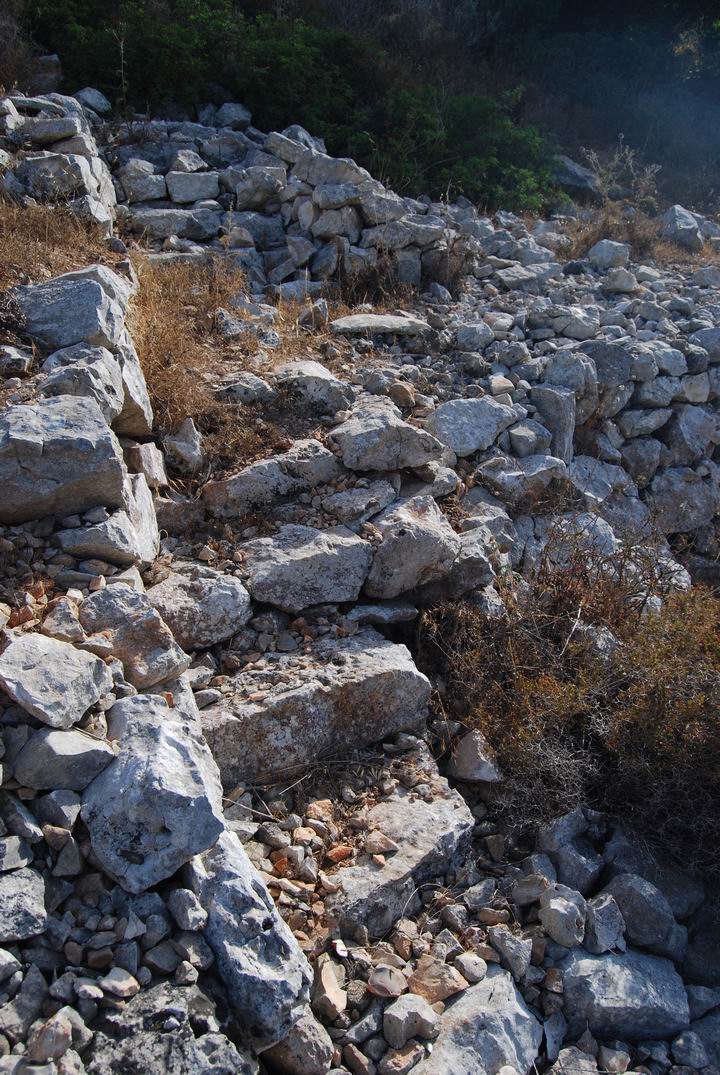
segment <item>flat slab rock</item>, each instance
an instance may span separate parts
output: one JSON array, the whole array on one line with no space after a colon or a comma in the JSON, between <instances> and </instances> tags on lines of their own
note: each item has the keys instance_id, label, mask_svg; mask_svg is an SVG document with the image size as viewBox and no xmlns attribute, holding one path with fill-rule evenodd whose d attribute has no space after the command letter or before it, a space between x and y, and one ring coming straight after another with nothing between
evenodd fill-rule
<instances>
[{"instance_id":1,"label":"flat slab rock","mask_svg":"<svg viewBox=\"0 0 720 1075\"><path fill-rule=\"evenodd\" d=\"M8 645L0 654L0 687L22 708L50 727L66 729L81 719L85 712L103 696L112 690L113 682L110 670L100 659L67 643L35 633L7 632Z\"/></svg>"},{"instance_id":2,"label":"flat slab rock","mask_svg":"<svg viewBox=\"0 0 720 1075\"><path fill-rule=\"evenodd\" d=\"M428 323L411 315L367 314L353 314L331 322L330 329L335 335L379 335L383 334L404 335L420 335L429 331Z\"/></svg>"},{"instance_id":3,"label":"flat slab rock","mask_svg":"<svg viewBox=\"0 0 720 1075\"><path fill-rule=\"evenodd\" d=\"M343 931L351 933L365 926L373 938L383 936L406 911L419 884L444 875L468 842L475 821L464 800L440 775L432 757L424 746L405 756L409 764L415 764L422 773L421 782L431 784L433 800L428 802L400 784L389 798L371 809L367 817L369 831L377 830L398 845L398 851L387 854L385 866L377 866L368 855L356 865L339 869L333 879L342 885L342 891L331 898L331 908L341 923Z\"/></svg>"},{"instance_id":4,"label":"flat slab rock","mask_svg":"<svg viewBox=\"0 0 720 1075\"><path fill-rule=\"evenodd\" d=\"M417 727L425 720L430 691L429 681L417 670L406 647L389 642L368 627L350 638L317 642L307 653L278 655L261 666L248 668L233 678L231 694L201 712L204 733L217 762L225 786L268 780L326 757L375 742L390 734Z\"/></svg>"},{"instance_id":5,"label":"flat slab rock","mask_svg":"<svg viewBox=\"0 0 720 1075\"><path fill-rule=\"evenodd\" d=\"M450 1000L442 1016L440 1033L434 1044L432 1053L412 1070L419 1075L494 1075L506 1064L520 1075L527 1075L539 1053L543 1035L542 1025L528 1008L508 972L491 963L484 979Z\"/></svg>"}]
</instances>

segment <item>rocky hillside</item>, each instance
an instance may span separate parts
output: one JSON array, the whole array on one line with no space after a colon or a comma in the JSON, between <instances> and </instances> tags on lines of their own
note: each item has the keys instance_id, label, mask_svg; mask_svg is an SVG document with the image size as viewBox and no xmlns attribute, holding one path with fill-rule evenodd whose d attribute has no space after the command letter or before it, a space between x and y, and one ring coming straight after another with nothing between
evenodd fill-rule
<instances>
[{"instance_id":1,"label":"rocky hillside","mask_svg":"<svg viewBox=\"0 0 720 1075\"><path fill-rule=\"evenodd\" d=\"M517 838L493 808L504 773L481 730L444 713L443 684L419 659L414 626L431 605L464 602L498 624L549 561L559 570L578 555L631 571L646 618L698 579L716 581L720 500L720 269L713 262L719 227L675 205L661 223L674 260L640 264L629 246L606 238L573 260L570 220L539 222L393 194L352 161L334 159L301 127L263 135L239 103L201 109L198 122L105 123L103 95L87 88L76 95L0 99L2 194L14 212L74 213L98 240L97 262L20 281L0 295L0 615L4 627L0 652L0 1071L28 1075L118 1073L352 1075L580 1075L607 1072L685 1075L720 1072L720 944L716 891L640 842L620 819L581 805ZM142 303L136 266L169 272L210 264L246 281L214 315L215 351L197 382L237 428L284 408L298 423L236 467L216 463L190 399L181 423L158 426L134 333ZM382 279L390 266L400 287L391 303L336 308L338 294L356 280ZM584 620L581 605L574 628L606 655L621 643Z\"/></svg>"}]
</instances>

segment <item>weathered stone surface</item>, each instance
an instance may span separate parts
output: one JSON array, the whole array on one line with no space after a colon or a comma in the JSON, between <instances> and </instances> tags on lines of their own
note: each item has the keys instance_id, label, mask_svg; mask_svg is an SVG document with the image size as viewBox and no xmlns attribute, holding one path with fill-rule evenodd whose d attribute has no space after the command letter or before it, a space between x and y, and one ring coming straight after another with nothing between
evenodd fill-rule
<instances>
[{"instance_id":1,"label":"weathered stone surface","mask_svg":"<svg viewBox=\"0 0 720 1075\"><path fill-rule=\"evenodd\" d=\"M505 454L499 454L480 464L476 472L476 480L504 503L515 509L522 507L531 510L533 505L555 481L563 484L567 476L567 469L564 461L553 456L533 455L517 460Z\"/></svg>"},{"instance_id":2,"label":"weathered stone surface","mask_svg":"<svg viewBox=\"0 0 720 1075\"><path fill-rule=\"evenodd\" d=\"M38 790L66 789L81 791L114 760L114 753L110 745L79 730L65 730L41 729L32 735L15 760L13 769L16 778L21 785Z\"/></svg>"},{"instance_id":3,"label":"weathered stone surface","mask_svg":"<svg viewBox=\"0 0 720 1075\"><path fill-rule=\"evenodd\" d=\"M4 491L0 503L0 522L13 524L55 513L61 516L83 511L98 505L114 508L124 506L125 492L124 484L125 470L120 446L108 427L96 402L91 400L62 396L48 399L34 406L22 405L8 408L0 418L0 485Z\"/></svg>"},{"instance_id":4,"label":"weathered stone surface","mask_svg":"<svg viewBox=\"0 0 720 1075\"><path fill-rule=\"evenodd\" d=\"M213 1002L209 995L194 986L179 989L169 981L137 993L120 1012L106 1007L93 1025L94 1036L90 1047L83 1055L87 1075L117 1075L121 1072L142 1072L146 1075L243 1075L258 1075L258 1063L247 1053L238 1051L223 1033L207 1031L207 1024L217 1025ZM166 1031L163 1024L173 1018L172 1030Z\"/></svg>"},{"instance_id":5,"label":"weathered stone surface","mask_svg":"<svg viewBox=\"0 0 720 1075\"><path fill-rule=\"evenodd\" d=\"M647 489L645 500L655 524L663 534L687 533L709 522L720 508L720 483L713 468L707 477L688 467L671 467L657 473Z\"/></svg>"},{"instance_id":6,"label":"weathered stone surface","mask_svg":"<svg viewBox=\"0 0 720 1075\"><path fill-rule=\"evenodd\" d=\"M669 904L662 892L646 879L630 873L616 875L604 888L602 895L609 895L613 897L623 917L627 939L632 944L646 948L658 954L671 957L676 953L682 958L687 941L686 933L683 942L676 935L681 929L676 922ZM677 952L678 943L682 944L681 951Z\"/></svg>"},{"instance_id":7,"label":"weathered stone surface","mask_svg":"<svg viewBox=\"0 0 720 1075\"><path fill-rule=\"evenodd\" d=\"M189 666L191 660L176 643L169 629L143 593L139 593L127 585L118 584L95 593L85 600L80 609L80 622L88 633L105 632L111 643L113 655L122 661L128 681L139 689L145 689L179 674Z\"/></svg>"},{"instance_id":8,"label":"weathered stone surface","mask_svg":"<svg viewBox=\"0 0 720 1075\"><path fill-rule=\"evenodd\" d=\"M452 400L441 404L425 422L425 428L460 457L468 456L479 450L489 448L495 441L501 432L513 424L518 416L513 408L497 402L490 395L479 399L464 399Z\"/></svg>"},{"instance_id":9,"label":"weathered stone surface","mask_svg":"<svg viewBox=\"0 0 720 1075\"><path fill-rule=\"evenodd\" d=\"M224 575L209 568L197 565L187 572L175 572L146 592L148 599L169 627L179 645L187 650L209 647L230 637L246 624L251 614L250 596L240 581L229 575Z\"/></svg>"},{"instance_id":10,"label":"weathered stone surface","mask_svg":"<svg viewBox=\"0 0 720 1075\"><path fill-rule=\"evenodd\" d=\"M105 419L110 425L123 409L124 391L120 365L105 347L88 347L82 344L77 344L71 347L61 349L50 356L43 365L43 370L47 375L39 388L42 396L68 395L95 399Z\"/></svg>"},{"instance_id":11,"label":"weathered stone surface","mask_svg":"<svg viewBox=\"0 0 720 1075\"><path fill-rule=\"evenodd\" d=\"M85 789L81 814L89 832L94 855L104 870L130 892L139 893L170 876L193 855L211 846L224 829L218 773L196 722L186 718L180 709L170 709L162 697L141 695L119 701L109 712L109 735L119 740L120 750L113 763Z\"/></svg>"},{"instance_id":12,"label":"weathered stone surface","mask_svg":"<svg viewBox=\"0 0 720 1075\"><path fill-rule=\"evenodd\" d=\"M203 936L214 952L216 965L245 1038L256 1049L268 1048L285 1038L307 1008L311 978L310 969L291 932L280 917L270 896L234 833L224 832L210 851L191 860L187 868L188 885L197 895L209 914Z\"/></svg>"},{"instance_id":13,"label":"weathered stone surface","mask_svg":"<svg viewBox=\"0 0 720 1075\"><path fill-rule=\"evenodd\" d=\"M144 475L132 474L126 478L126 501L129 510L113 512L107 520L91 526L59 531L56 536L62 550L82 559L98 558L113 564L123 565L151 563L158 554L160 537L152 498Z\"/></svg>"},{"instance_id":14,"label":"weathered stone surface","mask_svg":"<svg viewBox=\"0 0 720 1075\"><path fill-rule=\"evenodd\" d=\"M630 949L622 955L611 954L599 956L588 955L581 949L576 949L560 964L563 974L565 1003L564 1007L571 1034L579 1034L588 1027L598 1037L634 1041L671 1037L689 1025L688 1001L682 981L670 961Z\"/></svg>"},{"instance_id":15,"label":"weathered stone surface","mask_svg":"<svg viewBox=\"0 0 720 1075\"><path fill-rule=\"evenodd\" d=\"M243 547L247 589L255 599L294 613L315 604L356 600L370 569L373 553L372 546L342 526L322 531L307 526L285 525L272 537L255 539Z\"/></svg>"},{"instance_id":16,"label":"weathered stone surface","mask_svg":"<svg viewBox=\"0 0 720 1075\"><path fill-rule=\"evenodd\" d=\"M399 786L386 801L368 811L367 821L370 831L378 831L398 845L398 851L387 856L385 865L380 869L367 857L335 875L343 890L331 898L331 905L348 934L365 927L374 939L383 936L395 921L411 910L418 885L447 870L453 859L466 849L474 821L465 802L438 773L436 765L425 748L419 745L411 758L424 772L433 789L434 798L430 803L414 796L410 790Z\"/></svg>"},{"instance_id":17,"label":"weathered stone surface","mask_svg":"<svg viewBox=\"0 0 720 1075\"><path fill-rule=\"evenodd\" d=\"M263 1058L273 1069L288 1075L325 1075L331 1067L334 1048L332 1040L322 1024L317 1021L309 1009L301 1015L287 1036L279 1043L263 1053Z\"/></svg>"},{"instance_id":18,"label":"weathered stone surface","mask_svg":"<svg viewBox=\"0 0 720 1075\"><path fill-rule=\"evenodd\" d=\"M203 728L227 787L246 781L255 782L348 749L377 741L389 734L418 726L425 719L430 690L428 680L417 670L406 647L385 641L378 633L367 627L348 639L320 641L307 654L275 655L262 667L250 667L232 680L233 692L201 712ZM260 701L251 698L260 691L264 696ZM358 723L356 713L363 713L363 721Z\"/></svg>"},{"instance_id":19,"label":"weathered stone surface","mask_svg":"<svg viewBox=\"0 0 720 1075\"><path fill-rule=\"evenodd\" d=\"M315 486L333 481L342 475L343 469L336 456L316 440L301 440L296 442L290 450L266 460L260 460L227 479L209 482L203 487L203 497L211 514L220 517L241 517L250 512L266 508L274 502L310 490Z\"/></svg>"},{"instance_id":20,"label":"weathered stone surface","mask_svg":"<svg viewBox=\"0 0 720 1075\"><path fill-rule=\"evenodd\" d=\"M475 730L467 733L457 744L447 765L447 774L453 779L467 782L496 783L502 779L495 756L493 751L480 731Z\"/></svg>"},{"instance_id":21,"label":"weathered stone surface","mask_svg":"<svg viewBox=\"0 0 720 1075\"><path fill-rule=\"evenodd\" d=\"M345 466L353 470L373 470L386 471L411 467L420 467L429 462L442 459L446 450L436 438L403 420L399 410L388 400L381 398L370 398L357 405L347 420L332 430L328 439L330 444L339 454Z\"/></svg>"},{"instance_id":22,"label":"weathered stone surface","mask_svg":"<svg viewBox=\"0 0 720 1075\"><path fill-rule=\"evenodd\" d=\"M26 940L40 934L45 930L47 918L44 899L45 887L42 877L37 871L29 868L23 869L0 875L0 943L11 943Z\"/></svg>"},{"instance_id":23,"label":"weathered stone surface","mask_svg":"<svg viewBox=\"0 0 720 1075\"><path fill-rule=\"evenodd\" d=\"M32 965L28 968L19 990L9 1003L0 1008L0 1032L13 1043L24 1042L31 1025L40 1013L47 994L47 984L39 969Z\"/></svg>"},{"instance_id":24,"label":"weathered stone surface","mask_svg":"<svg viewBox=\"0 0 720 1075\"><path fill-rule=\"evenodd\" d=\"M376 598L393 598L416 587L441 579L448 575L461 549L461 542L431 496L418 496L400 502L390 507L374 518L374 524L382 535L382 541L375 554L365 586L366 595Z\"/></svg>"},{"instance_id":25,"label":"weathered stone surface","mask_svg":"<svg viewBox=\"0 0 720 1075\"><path fill-rule=\"evenodd\" d=\"M490 1075L495 1075L506 1064L520 1075L527 1075L539 1053L542 1040L542 1025L528 1008L507 972L496 966L490 966L486 978L449 1001L442 1017L440 1033L431 1054L413 1069L419 1075Z\"/></svg>"},{"instance_id":26,"label":"weathered stone surface","mask_svg":"<svg viewBox=\"0 0 720 1075\"><path fill-rule=\"evenodd\" d=\"M355 396L350 385L334 376L329 370L318 362L309 360L300 360L275 368L274 373L276 384L284 388L321 413L333 414L351 404Z\"/></svg>"},{"instance_id":27,"label":"weathered stone surface","mask_svg":"<svg viewBox=\"0 0 720 1075\"><path fill-rule=\"evenodd\" d=\"M54 350L82 342L113 349L121 339L124 327L124 310L120 302L109 293L99 280L86 275L71 273L46 282L17 288L13 293L26 319L26 331L45 346Z\"/></svg>"},{"instance_id":28,"label":"weathered stone surface","mask_svg":"<svg viewBox=\"0 0 720 1075\"><path fill-rule=\"evenodd\" d=\"M9 643L0 655L0 686L17 704L50 727L67 729L76 723L92 705L113 688L112 674L103 661L64 642L35 633L8 632L6 639Z\"/></svg>"}]
</instances>

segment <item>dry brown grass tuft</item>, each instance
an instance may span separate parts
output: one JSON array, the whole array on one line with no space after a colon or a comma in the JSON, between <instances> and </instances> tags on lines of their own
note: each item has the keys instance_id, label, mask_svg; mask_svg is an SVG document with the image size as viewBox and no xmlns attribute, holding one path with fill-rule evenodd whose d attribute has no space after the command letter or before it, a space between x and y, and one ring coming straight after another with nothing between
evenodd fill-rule
<instances>
[{"instance_id":1,"label":"dry brown grass tuft","mask_svg":"<svg viewBox=\"0 0 720 1075\"><path fill-rule=\"evenodd\" d=\"M112 265L121 256L110 251L98 231L82 222L69 210L63 207L42 205L23 207L0 201L0 233L2 244L2 257L0 261L0 289L40 281L99 262Z\"/></svg>"},{"instance_id":2,"label":"dry brown grass tuft","mask_svg":"<svg viewBox=\"0 0 720 1075\"><path fill-rule=\"evenodd\" d=\"M490 619L472 605L450 604L425 612L419 632L420 666L435 676L441 692L438 703L448 716L482 730L497 753L505 779L498 787L498 807L508 826L520 831L584 802L632 824L650 842L690 868L715 876L720 872L715 851L720 835L720 726L717 719L717 699L720 693L720 600L703 587L667 597L659 614L644 616L637 576L618 565L613 573L575 557L563 569L544 568L532 593L507 592L508 616ZM611 629L621 644L611 657L601 657L579 624Z\"/></svg>"},{"instance_id":3,"label":"dry brown grass tuft","mask_svg":"<svg viewBox=\"0 0 720 1075\"><path fill-rule=\"evenodd\" d=\"M569 233L573 245L562 255L567 259L584 258L594 244L605 238L629 244L633 261L652 260L661 265L675 265L695 268L720 262L720 251L713 245L706 243L704 249L696 254L691 254L662 236L662 225L660 219L637 211L628 216L627 208L620 203L610 203L594 214L591 220L578 222L570 226Z\"/></svg>"}]
</instances>

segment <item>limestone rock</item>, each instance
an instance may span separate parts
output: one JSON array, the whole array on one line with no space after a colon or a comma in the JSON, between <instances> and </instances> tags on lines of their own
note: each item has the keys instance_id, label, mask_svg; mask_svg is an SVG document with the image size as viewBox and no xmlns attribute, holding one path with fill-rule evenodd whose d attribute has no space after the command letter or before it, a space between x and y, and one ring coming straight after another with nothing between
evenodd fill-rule
<instances>
[{"instance_id":1,"label":"limestone rock","mask_svg":"<svg viewBox=\"0 0 720 1075\"><path fill-rule=\"evenodd\" d=\"M392 505L374 519L374 524L382 535L382 541L375 554L365 585L365 592L369 597L391 599L417 587L443 578L448 575L461 548L461 542L431 496L417 496Z\"/></svg>"},{"instance_id":2,"label":"limestone rock","mask_svg":"<svg viewBox=\"0 0 720 1075\"><path fill-rule=\"evenodd\" d=\"M418 726L425 718L429 696L429 682L416 668L406 647L387 642L375 631L367 627L350 638L317 642L307 654L274 654L265 667L249 668L232 680L233 691L201 712L204 732L218 764L225 786L261 781L332 754L380 740L386 735ZM361 724L355 719L358 712L364 714Z\"/></svg>"},{"instance_id":3,"label":"limestone rock","mask_svg":"<svg viewBox=\"0 0 720 1075\"><path fill-rule=\"evenodd\" d=\"M479 399L456 399L441 404L425 422L425 428L442 443L452 449L458 457L468 456L479 450L489 448L501 433L515 422L518 416L513 408L498 402L489 395Z\"/></svg>"},{"instance_id":4,"label":"limestone rock","mask_svg":"<svg viewBox=\"0 0 720 1075\"><path fill-rule=\"evenodd\" d=\"M117 584L91 595L80 607L80 622L88 633L106 632L112 646L113 655L123 662L127 680L139 689L145 689L178 675L190 665L190 659L176 643L169 629L143 593L139 593L127 585Z\"/></svg>"},{"instance_id":5,"label":"limestone rock","mask_svg":"<svg viewBox=\"0 0 720 1075\"><path fill-rule=\"evenodd\" d=\"M429 331L429 325L424 321L410 315L398 315L365 313L345 316L330 323L330 331L337 335L398 335L421 336Z\"/></svg>"},{"instance_id":6,"label":"limestone rock","mask_svg":"<svg viewBox=\"0 0 720 1075\"><path fill-rule=\"evenodd\" d=\"M47 920L47 913L45 907L45 886L42 876L35 870L27 868L0 875L0 943L11 943L26 940L44 932Z\"/></svg>"},{"instance_id":7,"label":"limestone rock","mask_svg":"<svg viewBox=\"0 0 720 1075\"><path fill-rule=\"evenodd\" d=\"M120 302L113 298L97 279L73 273L69 273L46 282L15 288L14 295L26 320L26 331L45 346L54 350L79 343L84 343L113 349L120 341L124 327L124 311Z\"/></svg>"},{"instance_id":8,"label":"limestone rock","mask_svg":"<svg viewBox=\"0 0 720 1075\"><path fill-rule=\"evenodd\" d=\"M379 397L358 403L346 421L332 430L328 439L331 446L337 451L346 467L353 470L389 471L409 467L420 467L431 461L443 459L445 450L440 442L426 431L419 429L403 420L399 410L388 400Z\"/></svg>"},{"instance_id":9,"label":"limestone rock","mask_svg":"<svg viewBox=\"0 0 720 1075\"><path fill-rule=\"evenodd\" d=\"M442 1017L440 1032L430 1056L420 1062L413 1070L419 1075L496 1075L504 1065L508 1065L521 1075L527 1075L539 1053L543 1034L542 1025L528 1008L507 972L494 965L489 967L486 978L449 1001Z\"/></svg>"},{"instance_id":10,"label":"limestone rock","mask_svg":"<svg viewBox=\"0 0 720 1075\"><path fill-rule=\"evenodd\" d=\"M576 948L559 966L563 973L566 1018L570 1021L570 1034L579 1034L588 1027L593 1034L601 1038L635 1041L670 1037L685 1029L689 1022L688 1001L682 981L669 960L628 949L625 954L589 955Z\"/></svg>"},{"instance_id":11,"label":"limestone rock","mask_svg":"<svg viewBox=\"0 0 720 1075\"><path fill-rule=\"evenodd\" d=\"M253 598L291 612L296 612L315 604L356 600L370 569L373 553L372 547L343 526L321 531L307 526L285 525L272 537L255 539L243 547L244 562L247 573L246 585Z\"/></svg>"},{"instance_id":12,"label":"limestone rock","mask_svg":"<svg viewBox=\"0 0 720 1075\"><path fill-rule=\"evenodd\" d=\"M17 704L50 727L67 729L80 720L87 710L112 689L113 683L110 671L103 661L64 642L35 633L8 632L8 644L0 656L0 686Z\"/></svg>"},{"instance_id":13,"label":"limestone rock","mask_svg":"<svg viewBox=\"0 0 720 1075\"><path fill-rule=\"evenodd\" d=\"M34 406L24 405L10 407L0 417L0 484L4 492L0 504L0 522L14 524L52 514L63 516L84 511L99 504L109 508L125 507L125 469L119 444L107 425L95 400L61 396L48 399Z\"/></svg>"},{"instance_id":14,"label":"limestone rock","mask_svg":"<svg viewBox=\"0 0 720 1075\"><path fill-rule=\"evenodd\" d=\"M283 1040L307 1008L311 978L310 969L292 934L279 915L270 896L250 862L237 837L225 831L211 850L193 859L187 866L188 883L209 914L203 936L214 952L217 968L244 1036L255 1049L265 1049Z\"/></svg>"},{"instance_id":15,"label":"limestone rock","mask_svg":"<svg viewBox=\"0 0 720 1075\"><path fill-rule=\"evenodd\" d=\"M171 630L178 644L186 651L211 646L230 637L246 624L251 615L250 595L240 581L235 578L198 565L184 573L175 572L147 591L147 598Z\"/></svg>"},{"instance_id":16,"label":"limestone rock","mask_svg":"<svg viewBox=\"0 0 720 1075\"><path fill-rule=\"evenodd\" d=\"M311 1011L306 1010L295 1023L287 1037L271 1048L263 1053L263 1058L273 1069L286 1075L326 1075L332 1066L333 1048L332 1040L326 1030L313 1016Z\"/></svg>"},{"instance_id":17,"label":"limestone rock","mask_svg":"<svg viewBox=\"0 0 720 1075\"><path fill-rule=\"evenodd\" d=\"M81 814L89 833L95 858L127 891L139 893L170 876L193 855L211 846L224 829L220 787L216 768L196 724L184 717L180 710L172 710L157 696L140 695L119 701L109 712L109 734L120 741L120 751L112 764L85 789Z\"/></svg>"},{"instance_id":18,"label":"limestone rock","mask_svg":"<svg viewBox=\"0 0 720 1075\"><path fill-rule=\"evenodd\" d=\"M42 729L33 733L16 758L14 764L14 775L21 785L38 790L52 790L57 788L81 791L114 760L114 753L109 744L76 729L68 730Z\"/></svg>"}]
</instances>

